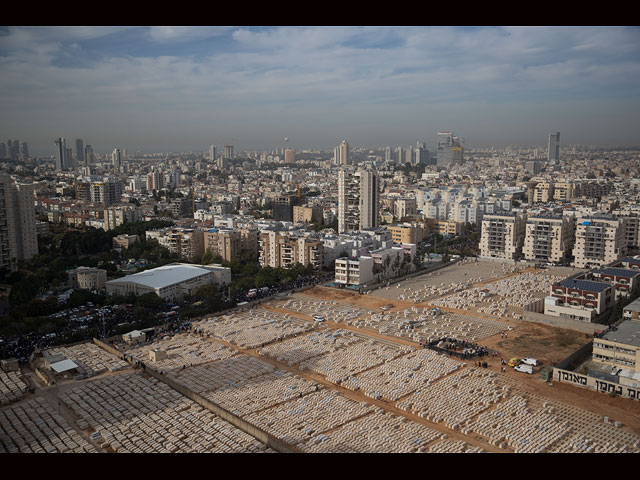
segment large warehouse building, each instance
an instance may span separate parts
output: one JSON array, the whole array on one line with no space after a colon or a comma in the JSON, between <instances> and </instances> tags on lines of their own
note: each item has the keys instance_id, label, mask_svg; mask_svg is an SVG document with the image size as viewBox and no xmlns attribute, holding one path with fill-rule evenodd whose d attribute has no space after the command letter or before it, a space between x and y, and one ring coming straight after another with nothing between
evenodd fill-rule
<instances>
[{"instance_id":1,"label":"large warehouse building","mask_svg":"<svg viewBox=\"0 0 640 480\"><path fill-rule=\"evenodd\" d=\"M187 294L193 294L198 287L209 284L220 285L228 285L231 280L231 272L229 268L216 265L199 266L190 264L174 263L106 282L106 289L108 294L126 295L133 292L137 295L141 295L152 292L166 300L176 300Z\"/></svg>"}]
</instances>

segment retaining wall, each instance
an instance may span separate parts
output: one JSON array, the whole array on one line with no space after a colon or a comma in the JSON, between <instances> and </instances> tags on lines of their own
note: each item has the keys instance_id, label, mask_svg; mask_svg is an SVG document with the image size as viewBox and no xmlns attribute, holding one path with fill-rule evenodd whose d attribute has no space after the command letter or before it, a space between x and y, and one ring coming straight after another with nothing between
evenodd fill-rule
<instances>
[{"instance_id":1,"label":"retaining wall","mask_svg":"<svg viewBox=\"0 0 640 480\"><path fill-rule=\"evenodd\" d=\"M556 317L530 311L524 311L524 320L537 323L540 323L555 327L573 330L593 335L597 330L601 330L607 327L600 324L588 323L561 317Z\"/></svg>"}]
</instances>

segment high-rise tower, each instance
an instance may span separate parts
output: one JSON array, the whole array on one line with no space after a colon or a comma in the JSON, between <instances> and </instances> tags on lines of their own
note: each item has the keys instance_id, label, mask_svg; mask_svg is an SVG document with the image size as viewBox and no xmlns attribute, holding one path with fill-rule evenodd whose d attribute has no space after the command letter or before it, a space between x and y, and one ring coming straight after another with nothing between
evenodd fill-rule
<instances>
[{"instance_id":1,"label":"high-rise tower","mask_svg":"<svg viewBox=\"0 0 640 480\"><path fill-rule=\"evenodd\" d=\"M66 146L66 141L64 137L60 137L55 140L56 148L56 170L61 171L68 170L70 166L71 161L68 157L68 150Z\"/></svg>"},{"instance_id":2,"label":"high-rise tower","mask_svg":"<svg viewBox=\"0 0 640 480\"><path fill-rule=\"evenodd\" d=\"M550 164L555 164L559 162L559 157L560 131L555 134L550 134L548 140L548 148L547 159Z\"/></svg>"},{"instance_id":3,"label":"high-rise tower","mask_svg":"<svg viewBox=\"0 0 640 480\"><path fill-rule=\"evenodd\" d=\"M342 140L339 146L335 147L334 152L334 160L336 165L350 165L350 146L346 140Z\"/></svg>"},{"instance_id":4,"label":"high-rise tower","mask_svg":"<svg viewBox=\"0 0 640 480\"><path fill-rule=\"evenodd\" d=\"M78 166L86 166L85 153L83 141L82 139L76 139L75 141L76 155L76 161Z\"/></svg>"},{"instance_id":5,"label":"high-rise tower","mask_svg":"<svg viewBox=\"0 0 640 480\"><path fill-rule=\"evenodd\" d=\"M338 232L358 231L367 228L374 228L379 226L379 179L375 172L368 170L362 170L354 172L345 169L341 169L338 176Z\"/></svg>"}]
</instances>

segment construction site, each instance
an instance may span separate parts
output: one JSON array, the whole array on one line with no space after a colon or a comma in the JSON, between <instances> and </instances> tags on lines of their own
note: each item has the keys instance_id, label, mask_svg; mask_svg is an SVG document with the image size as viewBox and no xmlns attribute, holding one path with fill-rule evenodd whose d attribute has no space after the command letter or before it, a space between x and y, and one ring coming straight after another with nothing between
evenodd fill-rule
<instances>
[{"instance_id":1,"label":"construction site","mask_svg":"<svg viewBox=\"0 0 640 480\"><path fill-rule=\"evenodd\" d=\"M320 286L193 321L189 330L171 335L156 335L60 347L34 365L0 372L2 392L0 414L0 452L167 452L430 453L625 453L640 453L640 403L544 378L543 370L561 361L591 340L588 334L523 320L525 305L545 295L550 285L568 272L559 268L538 271L495 262L471 262L445 268L364 294ZM537 359L533 374L523 373L506 364L515 357Z\"/></svg>"}]
</instances>

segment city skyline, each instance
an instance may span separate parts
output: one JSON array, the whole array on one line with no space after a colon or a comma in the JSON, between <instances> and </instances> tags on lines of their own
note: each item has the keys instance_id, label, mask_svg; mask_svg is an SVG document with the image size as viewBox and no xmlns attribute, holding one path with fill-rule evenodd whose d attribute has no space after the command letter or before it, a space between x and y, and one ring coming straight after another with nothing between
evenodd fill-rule
<instances>
[{"instance_id":1,"label":"city skyline","mask_svg":"<svg viewBox=\"0 0 640 480\"><path fill-rule=\"evenodd\" d=\"M461 136L468 147L544 146L550 133L562 131L562 145L577 144L622 147L637 147L640 104L640 29L633 27L288 27L5 27L0 30L0 62L4 74L0 80L0 99L7 113L0 123L2 135L27 141L34 155L54 155L56 137L66 137L69 145L78 137L93 145L95 152L110 152L119 147L134 151L208 151L210 145L234 145L236 150L262 150L287 147L331 150L345 138L353 146L413 145L419 140L433 146L438 131L452 131Z\"/></svg>"}]
</instances>

